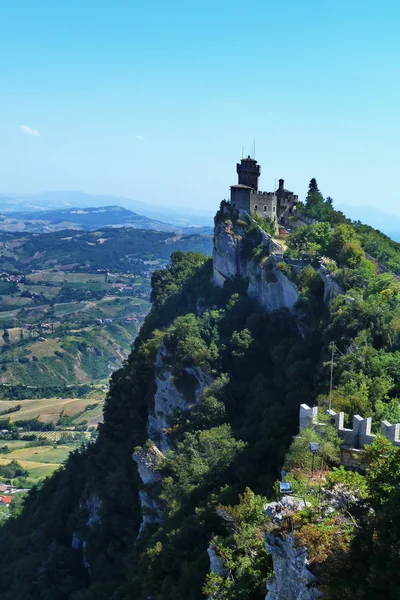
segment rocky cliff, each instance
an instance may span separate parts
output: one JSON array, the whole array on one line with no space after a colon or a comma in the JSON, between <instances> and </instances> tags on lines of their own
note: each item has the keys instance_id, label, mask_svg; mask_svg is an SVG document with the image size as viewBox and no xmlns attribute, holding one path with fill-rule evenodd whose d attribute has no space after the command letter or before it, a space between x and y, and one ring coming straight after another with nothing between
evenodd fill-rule
<instances>
[{"instance_id":1,"label":"rocky cliff","mask_svg":"<svg viewBox=\"0 0 400 600\"><path fill-rule=\"evenodd\" d=\"M167 350L164 343L162 343L158 352L156 360L156 374L155 378L156 390L154 394L154 404L153 409L149 412L147 431L149 439L153 440L162 451L169 449L166 439L165 432L170 423L171 417L178 411L184 411L189 410L193 405L197 403L205 388L212 384L213 380L207 373L196 367L188 367L184 369L184 375L191 380L192 384L190 390L190 394L178 389L174 375L173 368L170 363Z\"/></svg>"},{"instance_id":2,"label":"rocky cliff","mask_svg":"<svg viewBox=\"0 0 400 600\"><path fill-rule=\"evenodd\" d=\"M283 253L283 248L264 231L244 211L240 211L238 220L229 205L224 205L216 216L215 223L213 251L213 280L216 286L223 287L225 281L239 277L248 280L247 294L258 301L260 305L268 311L278 310L284 308L292 310L298 298L298 292L296 287L277 267L278 260L275 256Z\"/></svg>"},{"instance_id":3,"label":"rocky cliff","mask_svg":"<svg viewBox=\"0 0 400 600\"><path fill-rule=\"evenodd\" d=\"M306 548L296 546L293 533L270 533L265 535L265 549L272 555L274 575L273 579L267 583L267 591L266 600L316 600L322 596L316 586L316 578L308 568ZM264 510L271 520L272 524L280 528L285 518L304 507L304 501L286 496L279 502L271 502Z\"/></svg>"},{"instance_id":4,"label":"rocky cliff","mask_svg":"<svg viewBox=\"0 0 400 600\"><path fill-rule=\"evenodd\" d=\"M184 374L191 379L190 393L178 389L174 375L174 371L164 342L162 342L158 351L156 360L154 404L148 415L147 427L148 443L147 448L136 450L132 456L137 465L142 485L139 495L142 512L142 522L140 527L139 536L147 524L161 521L161 510L151 492L151 487L161 479L158 471L162 464L165 452L170 449L166 437L166 431L177 411L188 411L198 402L205 388L212 384L213 379L199 367L188 367L184 369Z\"/></svg>"},{"instance_id":5,"label":"rocky cliff","mask_svg":"<svg viewBox=\"0 0 400 600\"><path fill-rule=\"evenodd\" d=\"M249 296L254 297L263 308L269 312L285 308L292 311L299 297L296 285L280 270L284 248L261 228L243 209L238 213L231 208L229 204L223 204L215 219L215 224L213 244L213 283L222 288L226 280L231 280L240 277L248 280L247 292ZM321 264L317 269L324 286L324 301L328 302L343 291L333 275L329 273L325 265ZM291 263L296 263L295 273L308 264L315 264L304 260L292 260Z\"/></svg>"}]
</instances>

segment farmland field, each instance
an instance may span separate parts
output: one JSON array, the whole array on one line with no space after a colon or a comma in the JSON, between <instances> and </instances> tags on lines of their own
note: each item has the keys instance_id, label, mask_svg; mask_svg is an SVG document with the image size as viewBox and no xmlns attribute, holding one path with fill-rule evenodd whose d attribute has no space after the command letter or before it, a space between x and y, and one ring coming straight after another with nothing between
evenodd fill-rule
<instances>
[{"instance_id":1,"label":"farmland field","mask_svg":"<svg viewBox=\"0 0 400 600\"><path fill-rule=\"evenodd\" d=\"M61 463L42 463L37 461L31 460L18 460L18 463L28 471L28 477L35 482L52 474L52 472L61 466ZM0 465L8 465L14 457L10 454L6 458L0 457ZM69 453L70 452L66 452L66 459Z\"/></svg>"},{"instance_id":2,"label":"farmland field","mask_svg":"<svg viewBox=\"0 0 400 600\"><path fill-rule=\"evenodd\" d=\"M58 447L48 446L41 446L27 447L14 450L7 458L15 459L19 462L24 461L32 461L36 463L53 464L60 464L63 462L70 451L74 450L75 446L63 445Z\"/></svg>"},{"instance_id":3,"label":"farmland field","mask_svg":"<svg viewBox=\"0 0 400 600\"><path fill-rule=\"evenodd\" d=\"M0 466L4 466L0 481L18 480L18 487L30 487L62 465L71 451L96 438L97 425L102 421L104 400L110 375L122 365L129 355L131 347L150 308L150 282L152 270L165 266L174 250L210 250L211 236L172 236L168 233L125 229L117 230L108 229L91 233L76 232L72 230L43 234L1 234L0 271L0 428Z\"/></svg>"},{"instance_id":4,"label":"farmland field","mask_svg":"<svg viewBox=\"0 0 400 600\"><path fill-rule=\"evenodd\" d=\"M118 368L127 357L134 339L150 307L148 300L149 278L120 273L65 272L61 271L43 270L26 275L21 281L7 281L0 279L0 324L4 334L0 336L0 398L2 389L1 384L40 387L54 387L108 380L112 371Z\"/></svg>"},{"instance_id":5,"label":"farmland field","mask_svg":"<svg viewBox=\"0 0 400 600\"><path fill-rule=\"evenodd\" d=\"M68 416L75 416L85 411L86 407L96 404L97 411L95 415L100 411L101 415L102 399L96 400L92 398L79 399L75 398L53 398L47 399L25 399L22 401L0 401L0 413L11 408L21 405L21 409L15 412L10 413L8 416L12 422L18 420L38 418L41 422L56 422L62 411ZM82 415L81 421L87 418Z\"/></svg>"},{"instance_id":6,"label":"farmland field","mask_svg":"<svg viewBox=\"0 0 400 600\"><path fill-rule=\"evenodd\" d=\"M105 282L105 273L79 273L63 271L57 271L55 272L46 270L35 273L29 274L27 277L28 280L34 282L48 282L52 283L75 282L85 283L89 281L94 282Z\"/></svg>"}]
</instances>

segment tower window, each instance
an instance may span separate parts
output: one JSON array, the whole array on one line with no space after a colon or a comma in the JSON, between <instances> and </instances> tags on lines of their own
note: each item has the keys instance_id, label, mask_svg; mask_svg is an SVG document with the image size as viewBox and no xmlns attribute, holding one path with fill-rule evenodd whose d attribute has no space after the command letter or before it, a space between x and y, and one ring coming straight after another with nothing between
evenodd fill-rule
<instances>
[{"instance_id":1,"label":"tower window","mask_svg":"<svg viewBox=\"0 0 400 600\"><path fill-rule=\"evenodd\" d=\"M258 208L258 207L256 204L254 208L255 210L256 212Z\"/></svg>"},{"instance_id":2,"label":"tower window","mask_svg":"<svg viewBox=\"0 0 400 600\"><path fill-rule=\"evenodd\" d=\"M264 211L268 210L267 209L267 206L264 206Z\"/></svg>"},{"instance_id":3,"label":"tower window","mask_svg":"<svg viewBox=\"0 0 400 600\"><path fill-rule=\"evenodd\" d=\"M275 212L275 205L273 208L273 212Z\"/></svg>"}]
</instances>

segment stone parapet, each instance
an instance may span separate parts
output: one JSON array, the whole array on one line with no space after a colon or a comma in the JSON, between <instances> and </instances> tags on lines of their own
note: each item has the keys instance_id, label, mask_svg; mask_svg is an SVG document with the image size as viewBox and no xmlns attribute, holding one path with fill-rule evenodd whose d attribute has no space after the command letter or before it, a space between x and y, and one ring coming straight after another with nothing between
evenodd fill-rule
<instances>
[{"instance_id":1,"label":"stone parapet","mask_svg":"<svg viewBox=\"0 0 400 600\"><path fill-rule=\"evenodd\" d=\"M371 431L372 420L371 417L363 418L359 415L353 415L353 421L352 428L344 428L344 413L331 410L328 413L344 445L351 449L360 449L372 443L376 437ZM305 428L318 423L318 407L309 407L306 403L300 406L299 420L300 432ZM389 440L396 446L400 447L400 424L392 424L385 420L381 422L381 434Z\"/></svg>"}]
</instances>

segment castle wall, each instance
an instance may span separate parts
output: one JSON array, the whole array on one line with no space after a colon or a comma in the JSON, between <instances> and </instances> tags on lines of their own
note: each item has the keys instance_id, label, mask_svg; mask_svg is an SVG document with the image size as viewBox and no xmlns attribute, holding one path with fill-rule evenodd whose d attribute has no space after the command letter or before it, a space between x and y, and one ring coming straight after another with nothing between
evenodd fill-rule
<instances>
[{"instance_id":1,"label":"castle wall","mask_svg":"<svg viewBox=\"0 0 400 600\"><path fill-rule=\"evenodd\" d=\"M337 431L342 440L344 445L351 449L361 449L365 446L370 444L375 440L376 436L371 433L371 427L372 421L371 416L365 419L358 415L353 415L353 424L352 428L344 428L344 412L337 413L332 410L328 412ZM300 421L300 433L305 427L309 427L313 423L318 423L318 407L310 407L303 403L300 407L299 423ZM381 434L389 440L396 446L400 447L400 424L391 424L386 420L381 422Z\"/></svg>"},{"instance_id":2,"label":"castle wall","mask_svg":"<svg viewBox=\"0 0 400 600\"><path fill-rule=\"evenodd\" d=\"M238 187L231 187L231 203L233 207L238 210L242 209L243 210L250 214L251 210L250 201L251 188L242 187L244 188Z\"/></svg>"},{"instance_id":3,"label":"castle wall","mask_svg":"<svg viewBox=\"0 0 400 600\"><path fill-rule=\"evenodd\" d=\"M245 210L248 214L255 213L264 218L269 218L277 221L277 198L275 194L271 192L257 192L248 187L243 187L239 186L231 186L231 205L238 210Z\"/></svg>"},{"instance_id":4,"label":"castle wall","mask_svg":"<svg viewBox=\"0 0 400 600\"><path fill-rule=\"evenodd\" d=\"M250 212L256 213L260 216L265 218L267 217L276 221L277 219L277 198L274 193L266 192L254 192L250 191Z\"/></svg>"}]
</instances>

